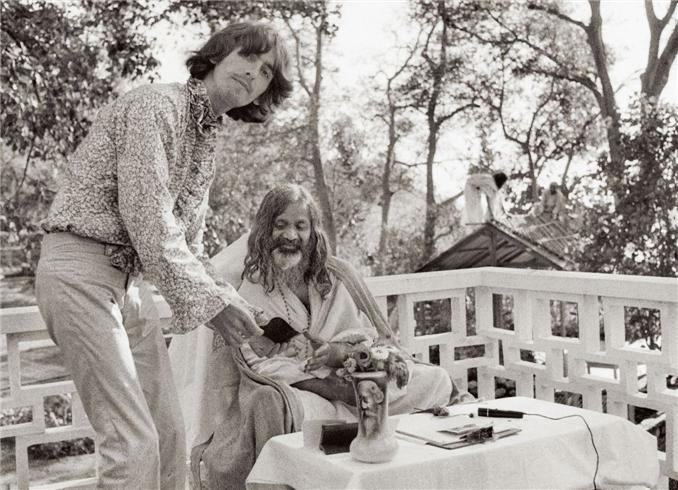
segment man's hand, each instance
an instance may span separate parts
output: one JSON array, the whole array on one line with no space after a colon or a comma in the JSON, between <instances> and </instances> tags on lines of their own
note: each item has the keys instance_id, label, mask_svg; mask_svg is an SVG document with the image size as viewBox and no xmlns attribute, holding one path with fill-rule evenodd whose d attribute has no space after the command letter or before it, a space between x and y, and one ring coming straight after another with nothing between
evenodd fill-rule
<instances>
[{"instance_id":1,"label":"man's hand","mask_svg":"<svg viewBox=\"0 0 678 490\"><path fill-rule=\"evenodd\" d=\"M312 357L308 359L305 369L305 371L312 371L320 368L326 366L329 360L331 347L330 343L326 342L314 351L314 352Z\"/></svg>"},{"instance_id":2,"label":"man's hand","mask_svg":"<svg viewBox=\"0 0 678 490\"><path fill-rule=\"evenodd\" d=\"M257 336L250 339L248 343L254 352L260 357L272 357L279 354L290 355L286 352L288 351L289 343L276 343L267 337L263 336Z\"/></svg>"},{"instance_id":3,"label":"man's hand","mask_svg":"<svg viewBox=\"0 0 678 490\"><path fill-rule=\"evenodd\" d=\"M233 299L231 303L212 319L210 323L214 329L223 337L228 345L238 345L249 340L255 336L262 336L263 330L257 326L252 314L253 308L239 296Z\"/></svg>"},{"instance_id":4,"label":"man's hand","mask_svg":"<svg viewBox=\"0 0 678 490\"><path fill-rule=\"evenodd\" d=\"M320 368L324 366L335 367L341 367L346 357L346 347L343 343L333 342L323 342L314 352L313 356L308 361L305 370L308 371L312 371Z\"/></svg>"}]
</instances>

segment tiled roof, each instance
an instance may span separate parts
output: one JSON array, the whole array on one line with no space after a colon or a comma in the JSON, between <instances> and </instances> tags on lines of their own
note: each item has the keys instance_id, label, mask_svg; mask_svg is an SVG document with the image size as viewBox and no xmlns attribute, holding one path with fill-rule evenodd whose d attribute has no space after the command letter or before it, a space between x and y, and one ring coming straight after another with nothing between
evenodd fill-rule
<instances>
[{"instance_id":1,"label":"tiled roof","mask_svg":"<svg viewBox=\"0 0 678 490\"><path fill-rule=\"evenodd\" d=\"M419 271L448 270L488 266L499 266L510 267L570 269L573 265L569 258L569 252L577 242L577 234L571 221L547 221L541 217L511 216L499 221L495 220L471 227L468 233L445 251L419 269Z\"/></svg>"},{"instance_id":2,"label":"tiled roof","mask_svg":"<svg viewBox=\"0 0 678 490\"><path fill-rule=\"evenodd\" d=\"M498 222L499 225L507 227L517 234L546 249L560 257L567 260L570 256L572 251L578 240L578 233L575 227L575 223L572 219L558 220L548 220L541 216L531 216L530 215L515 217L512 216Z\"/></svg>"}]
</instances>

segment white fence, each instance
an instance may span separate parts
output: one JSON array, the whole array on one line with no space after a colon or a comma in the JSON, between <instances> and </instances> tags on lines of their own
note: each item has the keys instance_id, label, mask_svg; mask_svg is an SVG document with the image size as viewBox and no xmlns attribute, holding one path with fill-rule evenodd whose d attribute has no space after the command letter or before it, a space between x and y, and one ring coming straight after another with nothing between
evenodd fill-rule
<instances>
[{"instance_id":1,"label":"white fence","mask_svg":"<svg viewBox=\"0 0 678 490\"><path fill-rule=\"evenodd\" d=\"M369 278L368 283L383 310L387 311L388 297L394 297L401 343L412 353L428 361L432 346L439 346L439 361L463 387L467 386L469 369L476 368L478 396L488 399L495 397L495 378L515 380L516 395L553 401L557 391L580 395L585 408L627 417L637 406L664 413L666 427L665 452L658 451L661 470L668 477L678 480L678 390L669 388L667 377L678 376L678 282L674 279L582 273L481 268L467 270ZM27 448L32 445L93 435L71 381L21 386L21 344L49 338L36 308L0 309L0 335L6 336L9 396L2 399L2 409L32 406L32 422L0 427L0 438L15 437L17 486L28 489L30 479ZM626 341L625 320L629 308L646 308L660 313L661 350L652 350L633 347ZM429 300L449 300L450 326L443 325L443 333L415 335L415 305ZM43 401L46 396L73 393L73 423L69 427L45 428ZM576 304L578 337L555 336L552 328L551 301ZM495 327L499 304L494 295L511 296L513 304L513 330ZM476 334L467 334L467 292L475 291ZM455 351L480 345L479 356L455 360ZM638 370L647 374L646 392L639 391ZM535 352L542 362L523 360L523 351ZM604 366L613 376L597 376L594 366ZM72 486L92 484L94 479L70 482ZM600 341L601 317L605 342ZM163 304L164 317L170 314Z\"/></svg>"}]
</instances>

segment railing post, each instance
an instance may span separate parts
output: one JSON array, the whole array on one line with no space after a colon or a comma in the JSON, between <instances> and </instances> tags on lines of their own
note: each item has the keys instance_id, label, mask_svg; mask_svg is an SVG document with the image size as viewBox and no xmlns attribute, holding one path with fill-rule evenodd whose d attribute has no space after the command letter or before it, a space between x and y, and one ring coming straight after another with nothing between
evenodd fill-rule
<instances>
[{"instance_id":1,"label":"railing post","mask_svg":"<svg viewBox=\"0 0 678 490\"><path fill-rule=\"evenodd\" d=\"M405 348L411 348L413 344L414 332L416 325L413 307L413 303L407 295L402 295L397 297L398 322L400 343Z\"/></svg>"},{"instance_id":2,"label":"railing post","mask_svg":"<svg viewBox=\"0 0 678 490\"><path fill-rule=\"evenodd\" d=\"M28 449L24 442L19 438L15 438L15 460L17 479L18 490L28 490L30 482L29 477Z\"/></svg>"},{"instance_id":3,"label":"railing post","mask_svg":"<svg viewBox=\"0 0 678 490\"><path fill-rule=\"evenodd\" d=\"M578 304L580 309L578 317L579 334L585 352L590 354L595 353L600 351L600 331L599 306L598 297L593 295L584 295L582 302Z\"/></svg>"},{"instance_id":4,"label":"railing post","mask_svg":"<svg viewBox=\"0 0 678 490\"><path fill-rule=\"evenodd\" d=\"M678 304L673 303L666 306L666 319L661 319L662 331L662 350L669 361L672 368L678 370Z\"/></svg>"},{"instance_id":5,"label":"railing post","mask_svg":"<svg viewBox=\"0 0 678 490\"><path fill-rule=\"evenodd\" d=\"M527 291L519 291L514 294L514 308L513 312L514 318L514 323L516 338L521 341L533 341L533 317L532 308L534 300L533 292Z\"/></svg>"}]
</instances>

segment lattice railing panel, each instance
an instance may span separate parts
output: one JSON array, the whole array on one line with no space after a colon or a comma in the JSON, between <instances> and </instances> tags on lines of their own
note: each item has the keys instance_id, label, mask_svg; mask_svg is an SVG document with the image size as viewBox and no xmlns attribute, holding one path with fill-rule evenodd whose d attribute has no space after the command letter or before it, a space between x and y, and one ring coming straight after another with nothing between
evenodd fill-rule
<instances>
[{"instance_id":1,"label":"lattice railing panel","mask_svg":"<svg viewBox=\"0 0 678 490\"><path fill-rule=\"evenodd\" d=\"M658 454L663 474L678 479L678 456L676 449L678 418L678 390L667 388L667 375L678 376L678 283L674 279L486 268L444 273L434 277L427 274L371 279L370 284L374 293L381 298L397 295L397 317L401 343L424 360L428 360L428 347L440 344L440 363L462 386L466 387L468 369L477 368L478 397L494 399L496 377L515 381L516 396L528 396L554 402L557 391L580 397L583 408L615 414L627 418L636 406L665 413L666 427L666 451ZM629 347L625 332L625 311L629 308L644 308L658 311L661 325L661 351ZM452 333L414 337L416 326L413 310L415 302L449 299L453 308ZM568 337L554 334L551 304L565 304L577 311L577 337ZM465 328L454 330L456 312L456 325L465 325L466 311L462 315L466 287L475 290L476 335L467 337ZM467 345L484 345L483 357L453 361L452 356L455 349ZM512 303L513 329L497 324L502 316L501 303L497 298L508 298ZM639 366L646 368L647 393L639 391ZM541 356L540 363L523 360L521 353L526 351ZM605 337L601 341L601 324Z\"/></svg>"}]
</instances>

